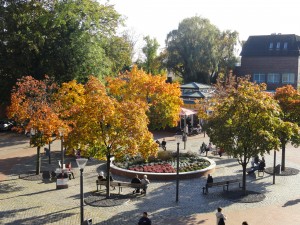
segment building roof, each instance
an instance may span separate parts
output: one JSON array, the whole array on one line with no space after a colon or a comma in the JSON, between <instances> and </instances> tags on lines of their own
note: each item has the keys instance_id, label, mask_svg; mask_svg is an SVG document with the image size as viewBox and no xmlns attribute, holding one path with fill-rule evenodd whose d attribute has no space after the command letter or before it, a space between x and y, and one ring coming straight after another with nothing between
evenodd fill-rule
<instances>
[{"instance_id":1,"label":"building roof","mask_svg":"<svg viewBox=\"0 0 300 225\"><path fill-rule=\"evenodd\" d=\"M300 56L300 36L293 34L272 34L270 35L266 35L250 36L243 46L240 54L242 57L253 56Z\"/></svg>"},{"instance_id":2,"label":"building roof","mask_svg":"<svg viewBox=\"0 0 300 225\"><path fill-rule=\"evenodd\" d=\"M211 85L201 84L202 83L191 82L191 83L180 85L180 88L183 89L207 89L211 88Z\"/></svg>"}]
</instances>

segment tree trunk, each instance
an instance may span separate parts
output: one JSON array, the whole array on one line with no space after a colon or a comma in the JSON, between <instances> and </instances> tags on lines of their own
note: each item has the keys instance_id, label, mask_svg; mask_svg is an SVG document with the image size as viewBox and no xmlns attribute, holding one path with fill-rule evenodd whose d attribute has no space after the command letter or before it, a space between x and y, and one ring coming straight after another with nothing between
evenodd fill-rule
<instances>
[{"instance_id":1,"label":"tree trunk","mask_svg":"<svg viewBox=\"0 0 300 225\"><path fill-rule=\"evenodd\" d=\"M36 175L39 175L40 174L41 160L40 150L40 146L38 146L37 149L37 153L36 168Z\"/></svg>"},{"instance_id":2,"label":"tree trunk","mask_svg":"<svg viewBox=\"0 0 300 225\"><path fill-rule=\"evenodd\" d=\"M247 164L245 162L242 164L243 172L243 176L242 185L242 189L245 195L246 193L246 168Z\"/></svg>"},{"instance_id":3,"label":"tree trunk","mask_svg":"<svg viewBox=\"0 0 300 225\"><path fill-rule=\"evenodd\" d=\"M106 198L110 198L110 153L109 153L106 155L107 159L107 171L106 182L107 180L106 187Z\"/></svg>"},{"instance_id":4,"label":"tree trunk","mask_svg":"<svg viewBox=\"0 0 300 225\"><path fill-rule=\"evenodd\" d=\"M281 167L281 171L285 171L285 157L286 143L285 142L281 142L282 148L282 154Z\"/></svg>"}]
</instances>

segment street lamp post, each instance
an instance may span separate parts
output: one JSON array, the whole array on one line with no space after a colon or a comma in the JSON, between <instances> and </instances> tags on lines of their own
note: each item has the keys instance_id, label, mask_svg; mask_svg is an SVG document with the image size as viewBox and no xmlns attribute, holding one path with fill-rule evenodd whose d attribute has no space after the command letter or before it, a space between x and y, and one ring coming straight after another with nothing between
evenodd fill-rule
<instances>
[{"instance_id":1,"label":"street lamp post","mask_svg":"<svg viewBox=\"0 0 300 225\"><path fill-rule=\"evenodd\" d=\"M88 160L89 159L82 158L78 158L80 159L76 159L77 164L80 169L80 215L81 221L80 219L81 223L79 224L83 225L84 221L84 216L83 195L83 171L86 164Z\"/></svg>"},{"instance_id":2,"label":"street lamp post","mask_svg":"<svg viewBox=\"0 0 300 225\"><path fill-rule=\"evenodd\" d=\"M64 160L64 156L63 145L63 141L64 131L65 129L61 127L61 128L58 129L59 133L61 140L61 167L63 170Z\"/></svg>"},{"instance_id":3,"label":"street lamp post","mask_svg":"<svg viewBox=\"0 0 300 225\"><path fill-rule=\"evenodd\" d=\"M178 202L179 196L179 145L182 138L182 136L183 135L177 134L175 135L175 139L177 143L177 160L176 175L176 202Z\"/></svg>"}]
</instances>

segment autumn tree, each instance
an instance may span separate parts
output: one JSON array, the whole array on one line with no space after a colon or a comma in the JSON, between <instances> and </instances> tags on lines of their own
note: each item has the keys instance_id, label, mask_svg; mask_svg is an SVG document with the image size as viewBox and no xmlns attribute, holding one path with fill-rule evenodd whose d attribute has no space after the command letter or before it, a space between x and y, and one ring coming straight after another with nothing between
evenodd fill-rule
<instances>
[{"instance_id":1,"label":"autumn tree","mask_svg":"<svg viewBox=\"0 0 300 225\"><path fill-rule=\"evenodd\" d=\"M178 83L166 83L166 77L162 75L154 75L148 74L142 70L139 70L136 66L129 72L127 72L116 78L108 78L108 88L110 93L118 99L122 101L123 100L140 101L148 105L149 107L147 111L148 118L150 119L150 128L153 129L165 128L167 126L173 127L177 125L179 112L180 112L180 107L182 104L180 88Z\"/></svg>"},{"instance_id":2,"label":"autumn tree","mask_svg":"<svg viewBox=\"0 0 300 225\"><path fill-rule=\"evenodd\" d=\"M280 138L278 131L288 127L294 126L290 123L282 121L280 117L281 109L271 95L265 92L266 88L265 84L255 84L249 81L249 78L239 78L237 84L236 88L231 88L226 91L226 97L222 97L218 98L218 93L225 93L216 91L216 94L214 104L213 114L208 118L207 131L211 141L217 146L221 148L226 152L236 158L238 162L243 167L243 189L246 194L246 168L249 161L254 155L262 155L273 150L278 150L280 143Z\"/></svg>"},{"instance_id":3,"label":"autumn tree","mask_svg":"<svg viewBox=\"0 0 300 225\"><path fill-rule=\"evenodd\" d=\"M40 173L41 160L40 153L40 148L53 140L51 138L54 133L58 133L58 129L61 124L61 121L52 109L52 102L51 97L56 87L52 80L47 77L43 80L38 81L30 76L26 76L18 80L11 94L11 105L8 107L7 112L8 118L12 119L17 122L17 126L15 129L20 132L25 131L23 130L32 131L32 135L29 143L33 146L37 148L36 175Z\"/></svg>"},{"instance_id":4,"label":"autumn tree","mask_svg":"<svg viewBox=\"0 0 300 225\"><path fill-rule=\"evenodd\" d=\"M185 82L197 81L203 83L210 83L210 76L215 73L222 71L224 73L228 71L228 68L233 68L236 59L234 53L234 48L237 43L238 33L234 31L232 32L228 30L223 32L220 31L215 25L211 24L209 20L198 16L184 19L179 23L178 28L168 33L166 40L166 45L167 57L166 64L167 68L177 75L182 77Z\"/></svg>"},{"instance_id":5,"label":"autumn tree","mask_svg":"<svg viewBox=\"0 0 300 225\"><path fill-rule=\"evenodd\" d=\"M128 99L123 99L122 101L118 101L107 93L104 85L96 77L90 77L84 88L84 101L81 102L81 106L79 110L74 112L73 118L75 122L73 130L69 133L67 146L73 149L80 149L85 154L89 154L93 152L97 158L105 157L107 162L107 175L109 178L111 157L114 156L119 158L127 155L135 155L139 154L146 159L151 155L156 155L157 150L157 146L153 139L152 135L148 130L147 126L149 121L146 115L147 104L136 99L132 100ZM110 197L110 180L107 178L107 197Z\"/></svg>"},{"instance_id":6,"label":"autumn tree","mask_svg":"<svg viewBox=\"0 0 300 225\"><path fill-rule=\"evenodd\" d=\"M280 134L281 145L282 153L281 170L285 172L285 161L286 145L290 140L293 145L298 146L299 144L299 133L300 131L298 126L300 123L300 118L299 114L300 106L300 95L298 91L294 89L291 85L287 85L280 88L277 88L275 93L274 98L278 101L282 111L282 120L290 122L294 124L293 129L289 129L287 128L281 131Z\"/></svg>"}]
</instances>

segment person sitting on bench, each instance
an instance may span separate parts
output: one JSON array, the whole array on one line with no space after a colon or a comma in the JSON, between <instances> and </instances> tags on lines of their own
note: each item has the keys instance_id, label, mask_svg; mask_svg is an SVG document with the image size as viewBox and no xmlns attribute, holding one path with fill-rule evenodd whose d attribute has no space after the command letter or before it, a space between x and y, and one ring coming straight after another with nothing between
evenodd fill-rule
<instances>
[{"instance_id":1,"label":"person sitting on bench","mask_svg":"<svg viewBox=\"0 0 300 225\"><path fill-rule=\"evenodd\" d=\"M136 176L131 180L131 184L132 183L140 184L141 182L142 181L138 178L138 174L134 175ZM140 193L140 188L136 188L133 192L133 194L138 193Z\"/></svg>"},{"instance_id":2,"label":"person sitting on bench","mask_svg":"<svg viewBox=\"0 0 300 225\"><path fill-rule=\"evenodd\" d=\"M213 177L209 174L208 173L207 184L212 183L213 183Z\"/></svg>"}]
</instances>

